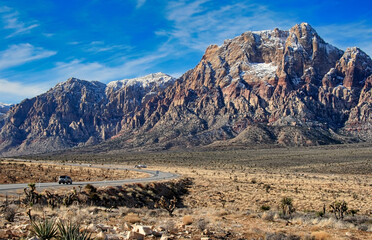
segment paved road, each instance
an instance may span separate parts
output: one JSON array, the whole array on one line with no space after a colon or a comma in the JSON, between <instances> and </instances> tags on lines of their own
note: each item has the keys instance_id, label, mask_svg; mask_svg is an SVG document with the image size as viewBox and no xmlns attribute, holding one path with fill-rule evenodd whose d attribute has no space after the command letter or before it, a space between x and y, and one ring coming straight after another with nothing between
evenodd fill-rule
<instances>
[{"instance_id":1,"label":"paved road","mask_svg":"<svg viewBox=\"0 0 372 240\"><path fill-rule=\"evenodd\" d=\"M49 188L49 189L53 188L57 188L64 187L70 188L78 186L82 186L87 184L91 184L97 186L120 186L124 184L137 183L142 183L174 179L180 176L174 173L164 172L153 170L137 169L116 167L100 166L93 166L99 168L113 168L119 170L127 170L140 172L149 174L150 176L145 178L129 179L119 180L103 181L81 182L74 182L71 185L59 184L57 182L45 183L36 183L36 189L39 190ZM27 187L28 184L0 184L0 194L15 194L17 191L22 190ZM72 165L82 166L83 165L77 164L69 164Z\"/></svg>"}]
</instances>

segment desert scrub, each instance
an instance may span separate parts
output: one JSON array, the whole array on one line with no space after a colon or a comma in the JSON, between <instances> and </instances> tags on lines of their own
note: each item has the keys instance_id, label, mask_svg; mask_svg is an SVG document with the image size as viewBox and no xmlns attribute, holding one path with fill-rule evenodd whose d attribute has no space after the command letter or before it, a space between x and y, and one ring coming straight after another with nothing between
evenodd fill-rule
<instances>
[{"instance_id":1,"label":"desert scrub","mask_svg":"<svg viewBox=\"0 0 372 240\"><path fill-rule=\"evenodd\" d=\"M280 202L280 207L282 211L282 213L284 216L289 215L291 215L294 211L295 213L295 209L293 205L293 199L289 197L283 197L281 201Z\"/></svg>"},{"instance_id":2,"label":"desert scrub","mask_svg":"<svg viewBox=\"0 0 372 240\"><path fill-rule=\"evenodd\" d=\"M4 208L3 213L5 220L6 220L10 222L14 222L14 220L16 213L16 206L14 205L9 205Z\"/></svg>"},{"instance_id":3,"label":"desert scrub","mask_svg":"<svg viewBox=\"0 0 372 240\"><path fill-rule=\"evenodd\" d=\"M90 240L91 238L91 234L87 232L87 230L80 231L80 225L76 223L69 222L59 221L57 225L59 232L58 237L56 237L60 240Z\"/></svg>"},{"instance_id":4,"label":"desert scrub","mask_svg":"<svg viewBox=\"0 0 372 240\"><path fill-rule=\"evenodd\" d=\"M272 208L268 205L262 205L261 208L262 211L267 211L271 209Z\"/></svg>"}]
</instances>

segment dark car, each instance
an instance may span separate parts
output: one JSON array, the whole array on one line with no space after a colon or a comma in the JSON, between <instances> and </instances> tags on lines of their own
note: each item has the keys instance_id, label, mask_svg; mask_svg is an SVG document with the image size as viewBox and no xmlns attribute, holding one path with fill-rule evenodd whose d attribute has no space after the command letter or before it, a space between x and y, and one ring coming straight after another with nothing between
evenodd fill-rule
<instances>
[{"instance_id":1,"label":"dark car","mask_svg":"<svg viewBox=\"0 0 372 240\"><path fill-rule=\"evenodd\" d=\"M61 183L66 184L72 184L72 181L71 177L67 176L59 176L58 183L61 184Z\"/></svg>"}]
</instances>

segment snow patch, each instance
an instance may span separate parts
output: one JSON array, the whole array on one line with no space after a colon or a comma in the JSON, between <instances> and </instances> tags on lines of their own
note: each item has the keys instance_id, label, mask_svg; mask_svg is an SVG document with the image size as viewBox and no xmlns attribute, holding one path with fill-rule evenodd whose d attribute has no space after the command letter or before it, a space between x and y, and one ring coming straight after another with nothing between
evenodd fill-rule
<instances>
[{"instance_id":1,"label":"snow patch","mask_svg":"<svg viewBox=\"0 0 372 240\"><path fill-rule=\"evenodd\" d=\"M250 70L245 72L242 72L241 75L242 76L246 74L254 75L257 77L262 79L263 78L267 77L272 78L270 77L275 77L275 73L278 67L278 66L275 65L271 63L250 63L249 66L250 66Z\"/></svg>"},{"instance_id":2,"label":"snow patch","mask_svg":"<svg viewBox=\"0 0 372 240\"><path fill-rule=\"evenodd\" d=\"M156 86L161 87L168 83L174 82L175 80L176 79L171 76L160 72L158 73L150 74L142 77L130 79L125 79L111 82L107 84L107 88L111 88L115 91L127 86L133 86L135 85L140 86L143 88L147 88L151 86Z\"/></svg>"}]
</instances>

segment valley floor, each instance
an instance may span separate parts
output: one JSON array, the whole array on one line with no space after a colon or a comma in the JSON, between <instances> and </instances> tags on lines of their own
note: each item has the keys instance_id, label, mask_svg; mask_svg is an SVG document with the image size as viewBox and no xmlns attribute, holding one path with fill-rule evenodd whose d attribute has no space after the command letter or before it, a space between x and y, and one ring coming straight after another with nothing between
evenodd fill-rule
<instances>
[{"instance_id":1,"label":"valley floor","mask_svg":"<svg viewBox=\"0 0 372 240\"><path fill-rule=\"evenodd\" d=\"M166 210L148 207L128 207L108 208L77 205L67 207L63 206L53 210L49 207L32 206L32 210L36 215L54 217L73 220L90 229L94 236L100 237L104 234L111 239L124 239L130 232L130 224L145 226L151 226L154 234L144 237L150 239L160 239L160 235L169 239L339 239L372 239L372 144L358 144L354 145L339 145L303 148L251 149L227 150L207 150L196 152L113 153L102 155L84 154L74 155L75 160L96 163L133 165L138 164L147 164L150 169L179 173L185 178L192 178L192 185L188 187L188 193L181 196L183 206L178 206L174 211L174 216L170 216ZM15 222L8 222L2 218L0 234L5 234L8 229L21 229L25 235L29 228L25 207L17 207ZM346 202L348 208L343 219L337 219L330 206L342 201ZM70 154L39 156L33 158L65 161L71 158ZM283 214L283 199L287 199L286 206L291 205L293 213ZM138 198L145 192L153 191L153 185L139 187L147 190L134 193Z\"/></svg>"}]
</instances>

